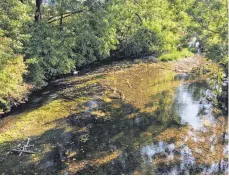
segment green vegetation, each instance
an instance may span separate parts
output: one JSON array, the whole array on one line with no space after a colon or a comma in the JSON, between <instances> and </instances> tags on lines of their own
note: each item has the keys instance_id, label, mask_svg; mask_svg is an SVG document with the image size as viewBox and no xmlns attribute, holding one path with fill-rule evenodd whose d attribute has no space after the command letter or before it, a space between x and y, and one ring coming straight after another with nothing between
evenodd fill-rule
<instances>
[{"instance_id":1,"label":"green vegetation","mask_svg":"<svg viewBox=\"0 0 229 176\"><path fill-rule=\"evenodd\" d=\"M0 38L0 91L0 115L3 111L9 111L11 104L16 105L24 101L29 90L31 86L30 86L23 81L23 74L27 74L26 66L21 55L15 55L12 50L10 46L10 40L6 38Z\"/></svg>"},{"instance_id":2,"label":"green vegetation","mask_svg":"<svg viewBox=\"0 0 229 176\"><path fill-rule=\"evenodd\" d=\"M0 17L1 21L0 36L1 43L0 62L0 112L4 112L9 111L10 107L26 100L26 96L32 87L39 88L47 84L50 80L62 75L70 73L76 69L84 67L91 63L98 62L105 59L120 58L140 58L149 55L153 55L162 60L175 60L192 55L191 51L196 51L193 47L188 51L189 40L194 37L201 42L201 52L213 60L222 64L226 67L227 63L227 5L226 0L219 1L213 0L208 3L204 1L190 0L184 2L180 0L174 0L170 1L166 0L127 0L80 0L76 1L70 0L37 0L33 2L25 0L2 0L0 3Z\"/></svg>"},{"instance_id":3,"label":"green vegetation","mask_svg":"<svg viewBox=\"0 0 229 176\"><path fill-rule=\"evenodd\" d=\"M190 51L186 49L181 50L183 51L174 51L168 54L165 54L159 57L160 60L165 61L171 61L180 59L184 58L195 55Z\"/></svg>"}]
</instances>

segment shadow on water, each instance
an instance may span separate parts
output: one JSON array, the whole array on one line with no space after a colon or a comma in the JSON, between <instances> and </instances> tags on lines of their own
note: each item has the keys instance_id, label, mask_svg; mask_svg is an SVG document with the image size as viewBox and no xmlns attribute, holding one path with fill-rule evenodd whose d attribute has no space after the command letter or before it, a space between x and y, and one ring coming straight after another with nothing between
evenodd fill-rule
<instances>
[{"instance_id":1,"label":"shadow on water","mask_svg":"<svg viewBox=\"0 0 229 176\"><path fill-rule=\"evenodd\" d=\"M155 121L153 117L146 113L138 114L138 117L130 119L124 117L139 112L129 104L121 103L120 107L114 110L113 104L100 101L99 103L103 108L106 107L107 113L111 113L108 119L87 113L79 113L73 114L66 118L54 122L61 127L46 132L40 136L31 136L35 148L39 148L38 152L39 162L36 164L36 158L23 154L22 158L11 154L9 156L15 159L13 161L8 158L1 158L2 163L0 169L4 173L10 174L17 173L24 173L28 174L37 173L41 173L52 174L66 171L72 174L121 174L131 174L139 163L140 156L139 149L144 143L147 144L149 136L144 137L144 133L149 127L158 129L158 132L155 132L154 136L160 131L167 127L162 125L159 121ZM11 143L5 144L0 147L17 147L15 140ZM60 126L66 123L72 127L69 131L68 131ZM26 143L26 141L20 141L20 143ZM24 161L21 164L18 160ZM11 166L11 168L7 168L7 166ZM72 154L68 156L70 152Z\"/></svg>"},{"instance_id":2,"label":"shadow on water","mask_svg":"<svg viewBox=\"0 0 229 176\"><path fill-rule=\"evenodd\" d=\"M228 149L227 120L222 116L216 116L213 111L214 107L208 99L211 94L208 85L205 81L190 81L182 76L178 79L174 79L173 75L169 75L161 80L152 81L152 76L160 77L166 73L153 72L151 69L146 70L139 68L139 73L134 76L134 73L125 73L121 72L115 75L112 75L114 79L109 79L111 85L125 95L122 100L117 97L117 93L102 89L103 85L97 84L93 86L86 87L89 91L85 91L82 96L96 97L91 100L76 106L83 111L74 112L63 118L58 118L48 122L45 125L55 124L55 128L52 128L39 135L31 135L31 144L35 145L30 149L36 151L36 155L25 155L19 156L7 151L10 148L18 148L22 143L25 144L26 140L11 141L0 143L0 173L3 174L226 174L228 167L227 157ZM70 84L67 90L58 93L58 97L67 101L71 101L78 97L77 92L83 92L85 87L72 90ZM98 96L101 92L107 94L106 100ZM138 75L143 75L143 79Z\"/></svg>"},{"instance_id":3,"label":"shadow on water","mask_svg":"<svg viewBox=\"0 0 229 176\"><path fill-rule=\"evenodd\" d=\"M31 111L40 107L54 100L59 98L58 95L58 93L62 91L72 87L78 84L83 84L89 81L91 81L100 76L98 75L94 76L91 76L87 78L80 79L80 77L74 77L74 76L63 79L59 79L55 81L53 81L45 87L42 88L42 89L34 91L29 97L28 96L29 101L16 107L12 107L11 111L3 116L0 116L0 119L5 117L6 116L17 114L21 113L25 111ZM80 87L78 91L79 92L84 89L84 87ZM69 98L67 95L66 98ZM79 93L78 96L80 96ZM73 95L76 96L78 95Z\"/></svg>"}]
</instances>

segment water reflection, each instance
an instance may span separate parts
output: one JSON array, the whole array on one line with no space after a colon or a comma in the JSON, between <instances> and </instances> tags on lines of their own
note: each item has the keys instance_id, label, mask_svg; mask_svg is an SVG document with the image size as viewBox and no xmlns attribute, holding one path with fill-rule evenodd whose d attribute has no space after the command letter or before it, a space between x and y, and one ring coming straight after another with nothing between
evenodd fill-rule
<instances>
[{"instance_id":1,"label":"water reflection","mask_svg":"<svg viewBox=\"0 0 229 176\"><path fill-rule=\"evenodd\" d=\"M181 123L191 125L195 130L203 128L204 124L214 124L215 122L214 115L213 117L212 110L212 103L208 101L203 97L206 97L205 92L209 92L207 91L210 90L205 87L205 82L201 83L195 83L183 85L179 86L176 90L175 102L179 116L181 117Z\"/></svg>"},{"instance_id":2,"label":"water reflection","mask_svg":"<svg viewBox=\"0 0 229 176\"><path fill-rule=\"evenodd\" d=\"M141 70L138 68L127 73L116 73L115 77L115 81L112 86L125 93L125 101L140 109L140 112L146 112L151 114L149 118L153 118L160 122L165 128L153 138L156 130L149 126L143 134L153 136L143 143L140 142L141 147L139 151L141 157L138 160L138 165L133 173L138 174L227 174L228 168L228 143L226 128L227 130L227 121L225 116L216 117L213 113L213 106L209 99L215 98L215 95L210 91L210 87L205 79L200 79L201 75L197 80L193 80L192 75L188 74L175 75L167 71L162 71L148 66L148 68ZM158 79L163 78L163 80L153 80L155 74ZM134 121L140 122L142 117L138 117ZM164 73L170 75L170 77L163 77ZM125 85L126 79L131 86ZM142 73L135 76L133 73L135 72Z\"/></svg>"},{"instance_id":3,"label":"water reflection","mask_svg":"<svg viewBox=\"0 0 229 176\"><path fill-rule=\"evenodd\" d=\"M226 174L228 170L228 160L227 156L228 152L228 146L223 141L222 136L225 132L226 120L223 116L216 120L212 112L213 106L206 98L209 93L209 90L205 82L194 83L181 85L175 90L175 97L173 106L181 119L180 123L185 125L179 128L168 128L156 137L158 142L142 147L141 152L142 158L147 161L157 165L157 174L192 174L196 173L203 174L218 174L222 173Z\"/></svg>"}]
</instances>

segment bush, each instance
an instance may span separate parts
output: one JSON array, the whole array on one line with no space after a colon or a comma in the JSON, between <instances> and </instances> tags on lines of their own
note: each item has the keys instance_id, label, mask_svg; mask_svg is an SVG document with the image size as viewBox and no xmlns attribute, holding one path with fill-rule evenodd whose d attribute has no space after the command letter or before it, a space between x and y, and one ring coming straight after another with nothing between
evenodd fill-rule
<instances>
[{"instance_id":1,"label":"bush","mask_svg":"<svg viewBox=\"0 0 229 176\"><path fill-rule=\"evenodd\" d=\"M0 113L9 111L11 106L16 105L24 101L28 92L28 90L30 86L24 83L23 80L23 76L26 72L26 66L24 62L23 61L23 57L19 55L14 55L10 46L11 43L9 39L5 38L0 38L0 46L1 50L0 55Z\"/></svg>"},{"instance_id":2,"label":"bush","mask_svg":"<svg viewBox=\"0 0 229 176\"><path fill-rule=\"evenodd\" d=\"M165 54L159 57L159 60L164 61L168 61L177 60L187 57L193 56L194 54L187 49L184 49L180 51L174 51L167 54Z\"/></svg>"},{"instance_id":3,"label":"bush","mask_svg":"<svg viewBox=\"0 0 229 176\"><path fill-rule=\"evenodd\" d=\"M23 80L23 74L26 73L26 67L23 61L23 60L22 56L18 56L11 61L10 61L5 64L4 69L0 70L0 112L6 112L10 110L11 106L20 104L21 103L26 99L26 95L28 94L30 87L29 85L24 83Z\"/></svg>"}]
</instances>

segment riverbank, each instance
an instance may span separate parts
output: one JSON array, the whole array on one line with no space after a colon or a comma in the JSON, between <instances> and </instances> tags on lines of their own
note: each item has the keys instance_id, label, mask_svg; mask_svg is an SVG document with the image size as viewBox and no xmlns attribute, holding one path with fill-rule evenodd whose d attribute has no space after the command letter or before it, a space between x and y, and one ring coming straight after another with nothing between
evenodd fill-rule
<instances>
[{"instance_id":1,"label":"riverbank","mask_svg":"<svg viewBox=\"0 0 229 176\"><path fill-rule=\"evenodd\" d=\"M175 111L176 90L179 86L188 84L195 87L194 94L198 100L203 102L207 100L201 98L202 94L208 87L205 81L217 67L214 64L199 56L196 56L177 61L155 63L155 60L141 60L117 62L107 66L103 66L95 70L82 75L74 76L53 81L49 86L38 94L31 97L29 102L21 109L4 118L0 122L0 174L7 174L120 174L139 173L144 174L143 169L149 166L140 166L140 153L147 145L157 141L156 139L165 138L163 134L174 128L178 130L187 132L193 126L187 126L181 123L181 114ZM35 154L18 156L8 150L20 148L26 143L29 137L32 145L29 149L37 153ZM218 132L220 136L226 128L224 117L220 117L220 122L224 127L220 126ZM211 126L211 122L207 119L203 122ZM177 147L182 138L178 136ZM164 158L158 155L156 160L161 160ZM193 145L193 141L189 141L189 145ZM216 159L221 159L221 155L217 156ZM222 149L216 149L220 154ZM219 117L223 115L218 112ZM207 107L210 103L205 103Z\"/></svg>"}]
</instances>

